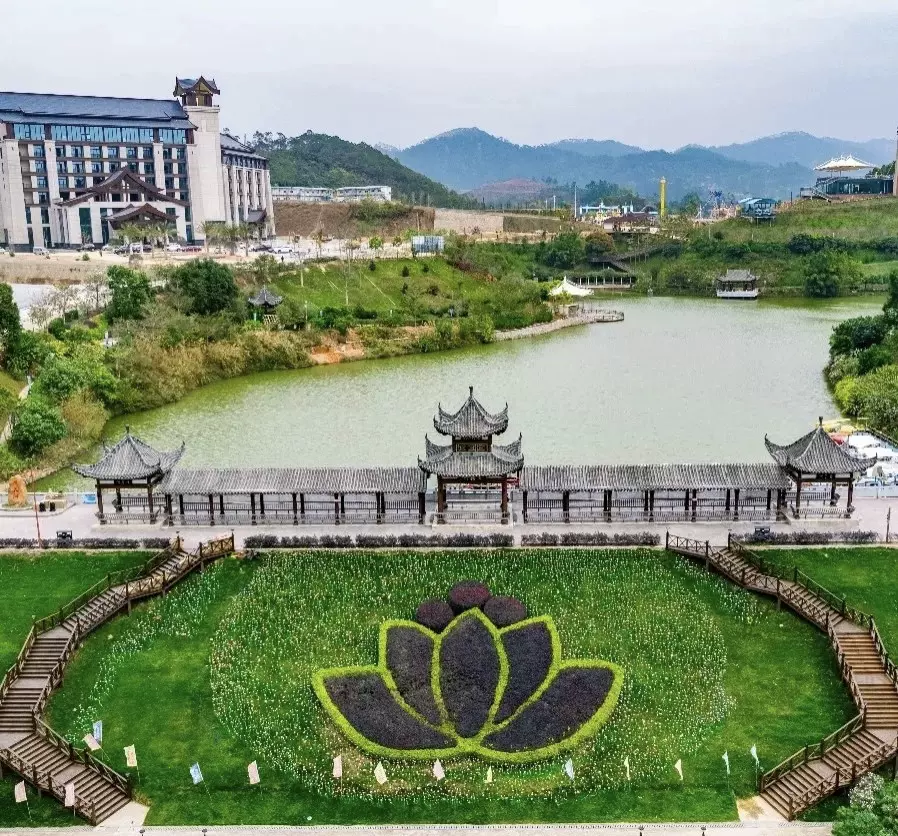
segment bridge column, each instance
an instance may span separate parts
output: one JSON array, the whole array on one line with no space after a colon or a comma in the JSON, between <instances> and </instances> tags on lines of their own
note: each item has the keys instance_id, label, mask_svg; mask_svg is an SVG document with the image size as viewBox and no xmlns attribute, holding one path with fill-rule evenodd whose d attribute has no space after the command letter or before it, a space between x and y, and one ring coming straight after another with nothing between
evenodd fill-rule
<instances>
[{"instance_id":1,"label":"bridge column","mask_svg":"<svg viewBox=\"0 0 898 836\"><path fill-rule=\"evenodd\" d=\"M740 489L736 488L734 492L734 520L739 520L739 509Z\"/></svg>"}]
</instances>

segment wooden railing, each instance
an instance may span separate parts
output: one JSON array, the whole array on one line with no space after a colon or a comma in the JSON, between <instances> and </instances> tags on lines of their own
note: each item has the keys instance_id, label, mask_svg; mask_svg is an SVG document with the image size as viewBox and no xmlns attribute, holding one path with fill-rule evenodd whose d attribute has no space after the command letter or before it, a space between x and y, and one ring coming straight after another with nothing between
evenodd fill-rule
<instances>
[{"instance_id":1,"label":"wooden railing","mask_svg":"<svg viewBox=\"0 0 898 836\"><path fill-rule=\"evenodd\" d=\"M7 671L0 683L0 703L5 698L12 684L21 674L28 653L34 641L36 634L35 628L33 625L14 663Z\"/></svg>"}]
</instances>

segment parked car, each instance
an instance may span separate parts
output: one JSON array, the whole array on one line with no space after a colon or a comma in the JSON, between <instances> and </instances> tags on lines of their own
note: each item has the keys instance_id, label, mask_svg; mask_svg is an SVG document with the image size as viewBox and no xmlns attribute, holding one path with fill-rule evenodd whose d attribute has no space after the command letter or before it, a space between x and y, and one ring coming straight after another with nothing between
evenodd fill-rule
<instances>
[{"instance_id":1,"label":"parked car","mask_svg":"<svg viewBox=\"0 0 898 836\"><path fill-rule=\"evenodd\" d=\"M49 254L48 249L42 246L34 246L32 250L33 254L40 256L45 256Z\"/></svg>"},{"instance_id":2,"label":"parked car","mask_svg":"<svg viewBox=\"0 0 898 836\"><path fill-rule=\"evenodd\" d=\"M274 247L273 252L276 254L291 254L295 251L291 245L281 245Z\"/></svg>"},{"instance_id":3,"label":"parked car","mask_svg":"<svg viewBox=\"0 0 898 836\"><path fill-rule=\"evenodd\" d=\"M182 252L182 244L176 243L171 243L167 244L165 248L167 252Z\"/></svg>"},{"instance_id":4,"label":"parked car","mask_svg":"<svg viewBox=\"0 0 898 836\"><path fill-rule=\"evenodd\" d=\"M94 251L96 246L92 243L83 243L78 247L78 251L82 252L87 251Z\"/></svg>"}]
</instances>

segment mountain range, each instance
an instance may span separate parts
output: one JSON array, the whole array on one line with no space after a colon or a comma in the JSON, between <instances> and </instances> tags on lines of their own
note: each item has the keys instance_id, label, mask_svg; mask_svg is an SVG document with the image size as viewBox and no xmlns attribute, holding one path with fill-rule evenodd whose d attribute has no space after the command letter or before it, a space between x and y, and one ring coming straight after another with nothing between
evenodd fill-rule
<instances>
[{"instance_id":1,"label":"mountain range","mask_svg":"<svg viewBox=\"0 0 898 836\"><path fill-rule=\"evenodd\" d=\"M519 145L476 128L460 128L436 136L404 149L381 145L379 149L404 165L457 191L475 191L478 197L492 185L505 181L529 180L563 184L609 181L648 197L657 194L659 178L667 178L669 198L675 200L693 191L704 197L712 190L720 190L729 196L769 196L784 198L815 181L814 165L841 154L851 154L878 165L894 157L894 144L886 139L855 142L797 132L786 133L737 144L712 147L689 145L675 151L649 150L611 140L569 139L542 145Z\"/></svg>"}]
</instances>

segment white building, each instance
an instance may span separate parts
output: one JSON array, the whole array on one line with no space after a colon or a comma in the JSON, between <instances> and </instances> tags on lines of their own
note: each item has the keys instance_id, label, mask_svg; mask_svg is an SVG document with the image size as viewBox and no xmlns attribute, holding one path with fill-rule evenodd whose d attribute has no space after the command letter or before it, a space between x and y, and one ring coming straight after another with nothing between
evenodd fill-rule
<instances>
[{"instance_id":1,"label":"white building","mask_svg":"<svg viewBox=\"0 0 898 836\"><path fill-rule=\"evenodd\" d=\"M230 136L221 134L216 83L200 79L177 79L172 99L159 100L0 92L0 244L25 252L34 246L61 247L106 243L121 223L167 223L181 241L202 243L206 223L255 223L263 235L274 235L271 188L267 161Z\"/></svg>"},{"instance_id":2,"label":"white building","mask_svg":"<svg viewBox=\"0 0 898 836\"><path fill-rule=\"evenodd\" d=\"M333 189L324 187L273 187L272 192L273 200L281 202L297 202L310 203L333 202L359 202L363 200L371 200L377 202L388 202L392 200L392 189L388 186L357 186Z\"/></svg>"}]
</instances>

